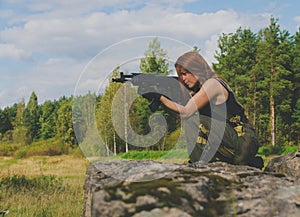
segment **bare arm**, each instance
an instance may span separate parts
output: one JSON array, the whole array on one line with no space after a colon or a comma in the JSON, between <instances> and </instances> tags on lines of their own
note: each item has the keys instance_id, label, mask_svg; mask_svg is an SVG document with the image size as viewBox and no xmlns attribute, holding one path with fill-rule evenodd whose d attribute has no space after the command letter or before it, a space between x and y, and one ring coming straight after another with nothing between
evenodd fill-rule
<instances>
[{"instance_id":1,"label":"bare arm","mask_svg":"<svg viewBox=\"0 0 300 217\"><path fill-rule=\"evenodd\" d=\"M200 109L210 102L214 104L220 104L226 101L228 94L227 90L215 79L208 79L203 85L201 89L189 100L185 106L178 104L167 98L163 96L160 99L163 104L171 110L172 110L179 113L181 117L185 118L190 116L195 113L198 109Z\"/></svg>"}]
</instances>

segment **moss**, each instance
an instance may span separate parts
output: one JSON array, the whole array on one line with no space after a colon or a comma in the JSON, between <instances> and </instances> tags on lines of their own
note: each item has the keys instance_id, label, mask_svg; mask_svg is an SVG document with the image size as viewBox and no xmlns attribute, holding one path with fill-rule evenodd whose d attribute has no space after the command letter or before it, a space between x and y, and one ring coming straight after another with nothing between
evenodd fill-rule
<instances>
[{"instance_id":1,"label":"moss","mask_svg":"<svg viewBox=\"0 0 300 217\"><path fill-rule=\"evenodd\" d=\"M227 214L226 211L228 206L228 202L226 201L211 201L207 202L203 202L199 203L203 206L203 210L196 212L196 216L207 217L217 217L225 215L223 214Z\"/></svg>"},{"instance_id":2,"label":"moss","mask_svg":"<svg viewBox=\"0 0 300 217\"><path fill-rule=\"evenodd\" d=\"M209 183L209 191L211 196L212 197L207 199L217 199L220 195L221 192L227 191L231 191L231 189L229 188L233 183L233 182L221 177L217 175L209 174L204 175L209 178L210 182Z\"/></svg>"},{"instance_id":3,"label":"moss","mask_svg":"<svg viewBox=\"0 0 300 217\"><path fill-rule=\"evenodd\" d=\"M157 204L152 204L148 207L142 207L146 210L150 210L154 208L171 207L175 207L183 210L193 216L198 216L211 217L224 215L230 208L233 202L232 189L237 187L239 184L216 175L202 171L183 171L179 174L184 178L184 181L179 183L173 181L167 178L163 178L146 182L127 183L121 182L112 186L107 186L103 189L111 195L110 200L121 200L126 203L136 203L138 197L140 196L149 195L157 199ZM183 189L184 183L197 183L197 177L204 176L208 178L208 185L203 185L207 188L206 201L197 202L204 208L200 210L195 208L194 205L196 201ZM221 194L226 195L226 199L221 201L219 197ZM161 191L161 188L165 188L170 191ZM124 192L121 195L120 192Z\"/></svg>"},{"instance_id":4,"label":"moss","mask_svg":"<svg viewBox=\"0 0 300 217\"><path fill-rule=\"evenodd\" d=\"M237 185L238 187L238 183L229 180L224 178L217 175L207 173L207 174L204 175L209 178L209 183L208 185L209 193L207 202L203 202L199 203L203 206L203 210L197 212L197 216L210 217L227 216L234 198L233 196L232 189L236 188ZM226 200L219 200L219 198L221 194L225 194L226 196Z\"/></svg>"},{"instance_id":5,"label":"moss","mask_svg":"<svg viewBox=\"0 0 300 217\"><path fill-rule=\"evenodd\" d=\"M149 195L157 199L157 203L155 206L156 208L169 207L176 207L184 210L187 208L182 206L184 200L187 201L193 201L192 197L185 192L179 184L175 183L168 179L164 178L147 182L133 183L126 184L126 185L122 182L114 186L106 187L105 189L110 195L112 200L121 200L126 203L136 203L137 198L140 196ZM118 189L125 193L127 196L126 198L122 198L121 194L116 194ZM159 189L163 188L167 188L170 192L164 192ZM152 205L147 208L149 211L155 207ZM190 205L189 210L193 210L192 205ZM194 213L189 213L192 214Z\"/></svg>"}]
</instances>

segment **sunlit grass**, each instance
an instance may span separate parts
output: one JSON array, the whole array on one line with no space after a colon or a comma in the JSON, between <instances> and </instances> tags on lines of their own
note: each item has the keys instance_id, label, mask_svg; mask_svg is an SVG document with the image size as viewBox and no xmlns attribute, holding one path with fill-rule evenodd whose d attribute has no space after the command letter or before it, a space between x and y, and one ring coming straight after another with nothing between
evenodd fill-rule
<instances>
[{"instance_id":1,"label":"sunlit grass","mask_svg":"<svg viewBox=\"0 0 300 217\"><path fill-rule=\"evenodd\" d=\"M18 159L11 157L0 157L0 211L9 210L8 217L39 217L81 216L84 197L83 192L83 186L87 167L91 161L81 157L77 157L69 155L64 155L60 156L36 156ZM151 151L145 152L131 152L118 155L114 158L119 159L137 160L146 159L155 160L170 163L186 163L187 159L187 154L185 150L174 150L176 151L155 152ZM265 161L265 166L271 158L276 156L262 156ZM111 160L111 158L102 158L99 160Z\"/></svg>"},{"instance_id":2,"label":"sunlit grass","mask_svg":"<svg viewBox=\"0 0 300 217\"><path fill-rule=\"evenodd\" d=\"M17 160L6 157L0 157L0 210L9 210L9 217L18 217L61 216L80 216L82 212L83 199L83 185L85 177L86 169L89 163L86 159L69 156L56 156L50 157L44 156L42 157L33 157Z\"/></svg>"}]
</instances>

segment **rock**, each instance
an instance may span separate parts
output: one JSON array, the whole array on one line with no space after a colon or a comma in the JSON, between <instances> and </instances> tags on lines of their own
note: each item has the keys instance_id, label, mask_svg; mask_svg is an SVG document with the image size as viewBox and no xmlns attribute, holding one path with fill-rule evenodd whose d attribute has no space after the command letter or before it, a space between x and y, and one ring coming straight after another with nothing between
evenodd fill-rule
<instances>
[{"instance_id":1,"label":"rock","mask_svg":"<svg viewBox=\"0 0 300 217\"><path fill-rule=\"evenodd\" d=\"M291 153L287 154L277 157L274 158L269 161L265 169L265 171L272 172L281 173L285 174L289 176L300 178L300 149L299 151L295 153Z\"/></svg>"},{"instance_id":2,"label":"rock","mask_svg":"<svg viewBox=\"0 0 300 217\"><path fill-rule=\"evenodd\" d=\"M175 208L171 208L164 207L166 208L161 208L163 209L156 208L150 211L144 211L134 214L133 217L192 217L192 216L184 212L179 209Z\"/></svg>"},{"instance_id":3,"label":"rock","mask_svg":"<svg viewBox=\"0 0 300 217\"><path fill-rule=\"evenodd\" d=\"M85 193L85 200L82 217L102 216L107 217L123 217L127 216L142 217L164 217L177 217L202 216L206 217L223 216L253 217L276 216L281 217L292 216L300 216L300 181L295 177L279 173L277 171L267 172L248 166L233 165L221 162L214 162L199 168L194 168L184 165L161 163L147 160L139 161L121 161L101 162L93 163L88 168L84 187Z\"/></svg>"}]
</instances>

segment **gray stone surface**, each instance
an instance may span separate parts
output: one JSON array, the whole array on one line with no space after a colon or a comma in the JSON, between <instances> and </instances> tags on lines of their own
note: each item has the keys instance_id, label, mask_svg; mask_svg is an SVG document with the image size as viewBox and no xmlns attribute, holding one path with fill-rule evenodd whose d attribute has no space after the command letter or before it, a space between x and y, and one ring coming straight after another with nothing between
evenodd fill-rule
<instances>
[{"instance_id":1,"label":"gray stone surface","mask_svg":"<svg viewBox=\"0 0 300 217\"><path fill-rule=\"evenodd\" d=\"M292 176L277 172L264 172L252 167L244 166L240 166L219 162L212 163L200 168L193 168L186 165L180 165L161 163L150 161L114 161L110 162L98 162L90 165L87 171L84 188L85 192L85 202L82 217L98 216L102 217L123 217L127 216L142 217L164 217L180 217L197 216L211 217L215 216L262 217L266 216L291 217L300 216L300 183L298 177ZM141 169L144 167L154 168L153 164L157 170L153 170ZM112 177L123 177L124 179L119 180ZM152 180L148 177L160 177ZM116 169L112 174L111 168ZM148 179L143 179L144 175Z\"/></svg>"},{"instance_id":2,"label":"gray stone surface","mask_svg":"<svg viewBox=\"0 0 300 217\"><path fill-rule=\"evenodd\" d=\"M300 149L299 151L295 153L291 153L287 154L277 157L274 158L269 161L265 169L265 171L281 173L283 173L289 176L300 178Z\"/></svg>"}]
</instances>

